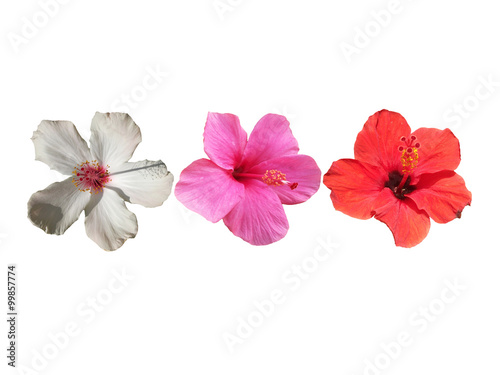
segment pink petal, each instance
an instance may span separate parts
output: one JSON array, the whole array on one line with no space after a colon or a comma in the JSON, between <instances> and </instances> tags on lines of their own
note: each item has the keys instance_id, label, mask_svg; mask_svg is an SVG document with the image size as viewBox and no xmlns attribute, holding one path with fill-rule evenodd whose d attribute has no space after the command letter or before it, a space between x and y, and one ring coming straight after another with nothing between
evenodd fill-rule
<instances>
[{"instance_id":1,"label":"pink petal","mask_svg":"<svg viewBox=\"0 0 500 375\"><path fill-rule=\"evenodd\" d=\"M273 114L267 114L259 120L252 132L245 150L241 164L239 169L246 171L260 163L271 159L289 155L296 155L299 150L298 143L292 133L287 120L284 116Z\"/></svg>"},{"instance_id":2,"label":"pink petal","mask_svg":"<svg viewBox=\"0 0 500 375\"><path fill-rule=\"evenodd\" d=\"M439 223L446 223L456 218L461 216L461 213L465 206L470 205L472 196L471 192L466 188L465 183L461 176L452 171L444 171L436 173L421 175L415 191L407 196L414 201L420 210L425 210L432 219Z\"/></svg>"},{"instance_id":3,"label":"pink petal","mask_svg":"<svg viewBox=\"0 0 500 375\"><path fill-rule=\"evenodd\" d=\"M401 152L397 149L402 143L400 140L402 136L409 137L411 130L405 119L399 113L382 110L369 117L362 130L358 135L354 147L355 159L359 161L383 168L386 172L397 171L401 171Z\"/></svg>"},{"instance_id":4,"label":"pink petal","mask_svg":"<svg viewBox=\"0 0 500 375\"><path fill-rule=\"evenodd\" d=\"M206 153L213 162L222 168L230 170L234 168L240 163L247 141L247 134L241 126L238 117L232 114L222 114L209 112L206 123L204 133L204 149Z\"/></svg>"},{"instance_id":5,"label":"pink petal","mask_svg":"<svg viewBox=\"0 0 500 375\"><path fill-rule=\"evenodd\" d=\"M384 189L379 196L378 200L375 204L375 218L385 223L389 228L393 234L396 245L409 248L418 245L427 235L430 228L430 221L429 217L425 211L419 209L412 200L407 198L403 199L396 198L390 189Z\"/></svg>"},{"instance_id":6,"label":"pink petal","mask_svg":"<svg viewBox=\"0 0 500 375\"><path fill-rule=\"evenodd\" d=\"M269 187L264 185L259 181L252 179L244 179L245 191L245 196L223 220L232 233L253 245L266 245L278 241L286 235L289 227L287 219L282 205L278 197Z\"/></svg>"},{"instance_id":7,"label":"pink petal","mask_svg":"<svg viewBox=\"0 0 500 375\"><path fill-rule=\"evenodd\" d=\"M182 171L179 181L176 185L175 192L176 198L189 209L201 215L211 222L217 222L229 213L238 202L243 198L245 189L243 185L235 180L230 171L221 168L211 161L206 159L198 159Z\"/></svg>"},{"instance_id":8,"label":"pink petal","mask_svg":"<svg viewBox=\"0 0 500 375\"><path fill-rule=\"evenodd\" d=\"M449 129L442 130L433 128L420 128L413 133L417 138L416 142L420 143L420 148L418 149L419 161L414 171L415 177L425 173L432 173L444 170L455 170L461 162L459 141Z\"/></svg>"},{"instance_id":9,"label":"pink petal","mask_svg":"<svg viewBox=\"0 0 500 375\"><path fill-rule=\"evenodd\" d=\"M385 171L371 165L363 163L353 159L340 159L332 164L329 170L324 177L324 183L331 191L331 199L336 210L338 210L352 217L360 219L370 219L373 215L373 208L375 203L384 187L385 182L387 178Z\"/></svg>"},{"instance_id":10,"label":"pink petal","mask_svg":"<svg viewBox=\"0 0 500 375\"><path fill-rule=\"evenodd\" d=\"M250 169L248 173L264 175L269 170L278 170L286 175L286 180L292 183L298 183L297 187L292 190L289 185L271 186L271 188L278 196L283 204L296 204L304 202L317 192L319 188L321 180L321 172L313 158L306 155L290 155L265 161Z\"/></svg>"}]
</instances>

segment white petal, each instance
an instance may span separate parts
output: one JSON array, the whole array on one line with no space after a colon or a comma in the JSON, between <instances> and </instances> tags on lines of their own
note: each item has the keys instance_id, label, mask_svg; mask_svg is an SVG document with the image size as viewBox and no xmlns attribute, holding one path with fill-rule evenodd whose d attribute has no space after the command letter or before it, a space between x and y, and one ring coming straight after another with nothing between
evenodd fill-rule
<instances>
[{"instance_id":1,"label":"white petal","mask_svg":"<svg viewBox=\"0 0 500 375\"><path fill-rule=\"evenodd\" d=\"M165 164L160 160L156 161L145 160L137 162L124 164L118 168L110 171L111 181L105 186L115 191L125 200L132 203L140 204L146 207L156 207L162 205L171 193L173 182L173 176L168 170Z\"/></svg>"},{"instance_id":2,"label":"white petal","mask_svg":"<svg viewBox=\"0 0 500 375\"><path fill-rule=\"evenodd\" d=\"M75 166L90 159L90 152L87 143L81 137L73 123L66 121L51 121L45 120L40 123L37 130L33 134L32 140L35 147L35 159L44 162L52 169L66 175L71 175Z\"/></svg>"},{"instance_id":3,"label":"white petal","mask_svg":"<svg viewBox=\"0 0 500 375\"><path fill-rule=\"evenodd\" d=\"M31 197L28 203L28 216L32 223L48 233L60 235L64 233L78 218L80 214L91 199L91 194L79 191L74 185L71 177L63 181L54 183L50 185L44 190L34 193Z\"/></svg>"},{"instance_id":4,"label":"white petal","mask_svg":"<svg viewBox=\"0 0 500 375\"><path fill-rule=\"evenodd\" d=\"M122 246L125 241L129 238L134 238L138 230L138 226L136 216L126 208L124 200L114 191L109 189L104 189L101 193L92 196L92 199L85 209L85 222L87 235L102 248L109 251L115 250Z\"/></svg>"},{"instance_id":5,"label":"white petal","mask_svg":"<svg viewBox=\"0 0 500 375\"><path fill-rule=\"evenodd\" d=\"M90 140L91 150L94 159L98 160L103 165L108 165L111 167L116 167L128 161L131 157L137 146L141 141L141 133L139 128L128 114L124 113L101 113L97 112L92 120L91 129L91 136Z\"/></svg>"}]
</instances>

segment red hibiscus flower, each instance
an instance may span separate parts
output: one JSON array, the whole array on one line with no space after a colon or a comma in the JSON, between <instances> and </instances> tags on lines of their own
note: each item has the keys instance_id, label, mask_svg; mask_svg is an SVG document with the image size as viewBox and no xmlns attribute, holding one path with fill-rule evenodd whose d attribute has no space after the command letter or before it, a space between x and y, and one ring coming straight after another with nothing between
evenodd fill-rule
<instances>
[{"instance_id":1,"label":"red hibiscus flower","mask_svg":"<svg viewBox=\"0 0 500 375\"><path fill-rule=\"evenodd\" d=\"M420 243L426 236L430 228L430 218L439 223L446 223L461 216L462 210L471 203L471 192L466 188L464 180L454 171L460 163L460 150L459 141L449 129L421 128L412 133L406 121L399 113L382 110L370 117L357 137L354 148L355 159L341 159L333 163L331 167L324 177L324 183L331 191L331 198L335 209L355 218L366 219L373 217L385 223L392 232L397 246L412 247Z\"/></svg>"}]
</instances>

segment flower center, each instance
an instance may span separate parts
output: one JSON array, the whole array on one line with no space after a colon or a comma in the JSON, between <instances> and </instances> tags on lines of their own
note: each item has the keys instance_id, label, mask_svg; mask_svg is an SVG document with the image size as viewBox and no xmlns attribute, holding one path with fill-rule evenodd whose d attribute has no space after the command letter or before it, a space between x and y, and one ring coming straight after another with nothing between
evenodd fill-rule
<instances>
[{"instance_id":1,"label":"flower center","mask_svg":"<svg viewBox=\"0 0 500 375\"><path fill-rule=\"evenodd\" d=\"M386 181L384 186L390 189L398 199L404 199L406 194L408 194L415 190L415 186L410 185L411 183L411 176L408 176L401 188L400 185L403 180L404 176L398 171L391 171L388 176L388 180Z\"/></svg>"},{"instance_id":2,"label":"flower center","mask_svg":"<svg viewBox=\"0 0 500 375\"><path fill-rule=\"evenodd\" d=\"M416 136L411 135L409 139L403 135L399 140L405 145L399 145L398 150L401 154L402 174L397 171L389 172L388 181L386 181L385 186L391 189L396 197L399 199L404 199L405 195L415 190L415 187L410 185L411 180L410 176L418 164L419 157L418 150L420 148L420 144L417 140Z\"/></svg>"},{"instance_id":3,"label":"flower center","mask_svg":"<svg viewBox=\"0 0 500 375\"><path fill-rule=\"evenodd\" d=\"M274 170L266 170L265 174L262 176L262 180L268 185L273 186L280 186L284 184L287 184L290 188L291 190L295 189L298 185L298 183L292 183L286 180L286 174L285 174L280 171L276 170L272 169Z\"/></svg>"},{"instance_id":4,"label":"flower center","mask_svg":"<svg viewBox=\"0 0 500 375\"><path fill-rule=\"evenodd\" d=\"M99 164L96 160L92 161L93 162L86 161L75 167L73 172L72 172L74 176L72 180L74 184L80 191L85 192L90 192L90 194L97 194L102 191L106 184L111 181L108 170L109 166L105 168Z\"/></svg>"},{"instance_id":5,"label":"flower center","mask_svg":"<svg viewBox=\"0 0 500 375\"><path fill-rule=\"evenodd\" d=\"M288 185L292 191L299 185L295 182L291 182L286 179L286 174L276 169L271 170L267 170L263 175L248 173L238 172L234 170L233 175L237 180L239 176L240 177L248 177L252 178L261 179L265 183L270 186L277 186Z\"/></svg>"}]
</instances>

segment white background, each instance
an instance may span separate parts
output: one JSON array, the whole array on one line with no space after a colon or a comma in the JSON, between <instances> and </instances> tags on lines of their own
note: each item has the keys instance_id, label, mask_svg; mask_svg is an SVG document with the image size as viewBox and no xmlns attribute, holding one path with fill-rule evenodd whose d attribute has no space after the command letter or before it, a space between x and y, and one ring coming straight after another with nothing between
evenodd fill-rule
<instances>
[{"instance_id":1,"label":"white background","mask_svg":"<svg viewBox=\"0 0 500 375\"><path fill-rule=\"evenodd\" d=\"M0 11L1 38L0 81L2 132L1 140L1 273L6 275L8 262L17 264L19 325L18 364L33 369L32 360L45 350L52 358L37 371L19 373L68 374L379 374L499 374L500 329L498 219L500 84L485 86L482 81L500 82L500 26L497 3L490 0L462 1L403 0L394 8L386 1L309 1L221 0L229 8L220 16L211 0L187 1L71 1L61 4L47 17L38 1L1 2ZM462 162L458 170L473 193L472 206L465 208L462 218L445 225L433 224L423 244L411 249L395 248L389 228L375 220L359 221L334 210L325 186L305 204L285 207L291 229L284 239L267 247L253 247L231 234L222 222L213 224L183 208L173 194L161 208L149 209L129 204L139 221L139 234L114 253L104 252L86 236L82 217L62 236L49 236L27 220L26 203L32 193L63 177L35 159L31 135L42 119L71 120L87 140L94 111L127 110L141 128L143 139L132 160L163 159L176 178L191 161L204 157L202 135L207 111L236 113L248 134L260 117L269 112L286 114L303 153L313 156L324 174L338 158L352 157L355 138L369 115L384 108L402 113L413 129L423 126L452 129L461 141ZM253 302L268 299L275 288L285 294L284 301L231 353L223 334L235 334L239 324L256 310ZM337 243L339 247L298 285L285 280L294 265L308 263L321 242ZM111 296L108 287L116 272L134 276L91 320L87 298ZM79 332L54 353L50 337L63 331L73 321ZM401 332L408 332L411 344L389 359L382 345L395 341ZM448 280L467 287L451 303L439 302ZM411 319L431 303L439 312L424 327ZM0 331L2 374L18 373L6 366L6 323ZM161 71L154 89L139 88L153 69ZM132 93L144 95L124 108L121 97ZM348 60L341 47L343 42L359 49ZM2 285L0 305L6 310L6 284ZM465 112L452 118L451 111L465 103ZM25 22L37 22L35 36ZM13 34L26 39L16 47ZM377 361L383 371L367 367ZM359 30L372 34L364 41Z\"/></svg>"}]
</instances>

